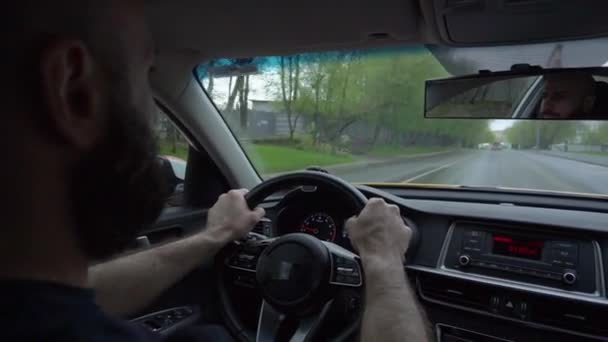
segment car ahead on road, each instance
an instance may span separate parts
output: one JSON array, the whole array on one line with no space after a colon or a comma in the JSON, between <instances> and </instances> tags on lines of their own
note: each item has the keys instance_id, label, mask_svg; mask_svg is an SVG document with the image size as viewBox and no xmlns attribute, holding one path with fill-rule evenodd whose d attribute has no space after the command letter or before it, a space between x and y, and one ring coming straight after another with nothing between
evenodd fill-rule
<instances>
[{"instance_id":1,"label":"car ahead on road","mask_svg":"<svg viewBox=\"0 0 608 342\"><path fill-rule=\"evenodd\" d=\"M157 104L186 136L190 145L182 204L167 208L156 224L143 232L153 248L166 241L195 232L218 196L231 188L250 188L249 204L264 206L267 214L241 250L228 249L218 254L216 265L202 265L149 307L132 317L160 335L204 323L223 323L238 341L356 340L364 300L361 276L340 274L328 267L318 272L329 277L316 288L286 278L279 291L258 279L255 261L269 238L292 239L297 232L312 235L315 247L352 256L355 252L344 229L345 219L358 213L366 198L379 197L398 206L405 220L417 233L403 265L439 341L595 341L608 339L607 257L608 249L608 166L603 155L549 153L548 147L566 141L605 142L607 125L602 121L511 120L477 117L479 113L511 113L530 92L545 69L601 67L608 57L606 2L528 1L355 1L336 6L318 0L294 6L289 2L272 0L264 6L242 1L207 6L204 2L150 2L151 21L159 49L156 71L151 77ZM495 71L505 80L538 73L530 79L499 88L483 87ZM499 140L517 147L492 154L480 145ZM439 97L432 96L430 80L448 80ZM334 263L351 269L360 265L332 253ZM334 174L297 171L316 164ZM174 160L163 158L180 181ZM477 86L458 87L455 83L463 79ZM456 98L440 111L444 99ZM423 117L426 108L437 118ZM263 176L282 173L277 179ZM604 70L597 69L597 82Z\"/></svg>"},{"instance_id":2,"label":"car ahead on road","mask_svg":"<svg viewBox=\"0 0 608 342\"><path fill-rule=\"evenodd\" d=\"M499 151L503 149L503 147L501 143L497 143L497 142L492 144L491 149L493 151Z\"/></svg>"}]
</instances>

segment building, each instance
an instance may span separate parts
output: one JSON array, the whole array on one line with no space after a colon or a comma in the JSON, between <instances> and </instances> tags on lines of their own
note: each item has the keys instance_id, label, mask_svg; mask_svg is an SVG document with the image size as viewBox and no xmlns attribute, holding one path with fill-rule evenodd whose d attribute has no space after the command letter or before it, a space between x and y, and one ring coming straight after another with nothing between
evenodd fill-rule
<instances>
[{"instance_id":1,"label":"building","mask_svg":"<svg viewBox=\"0 0 608 342\"><path fill-rule=\"evenodd\" d=\"M262 124L266 125L270 124L273 128L273 136L288 136L290 132L288 115L283 109L283 105L281 101L261 100L250 100L252 104L252 111L253 115L250 115L250 125L258 126ZM295 132L300 133L305 132L306 128L306 120L301 114L297 121ZM292 123L298 115L298 114L294 113L292 115ZM261 122L251 122L254 121L259 121L255 119L258 118L269 123ZM267 115L272 112L271 116Z\"/></svg>"}]
</instances>

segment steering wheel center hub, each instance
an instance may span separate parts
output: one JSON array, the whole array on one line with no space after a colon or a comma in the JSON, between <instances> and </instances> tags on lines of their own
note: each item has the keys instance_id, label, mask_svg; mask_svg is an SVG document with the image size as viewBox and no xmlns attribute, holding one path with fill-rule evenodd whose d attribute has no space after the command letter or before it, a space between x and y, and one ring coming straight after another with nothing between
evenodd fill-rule
<instances>
[{"instance_id":1,"label":"steering wheel center hub","mask_svg":"<svg viewBox=\"0 0 608 342\"><path fill-rule=\"evenodd\" d=\"M303 314L317 308L327 297L329 290L328 281L331 270L331 264L329 252L324 244L314 237L304 234L297 233L284 236L274 241L260 256L258 261L256 278L265 300L277 309L286 313L297 314Z\"/></svg>"}]
</instances>

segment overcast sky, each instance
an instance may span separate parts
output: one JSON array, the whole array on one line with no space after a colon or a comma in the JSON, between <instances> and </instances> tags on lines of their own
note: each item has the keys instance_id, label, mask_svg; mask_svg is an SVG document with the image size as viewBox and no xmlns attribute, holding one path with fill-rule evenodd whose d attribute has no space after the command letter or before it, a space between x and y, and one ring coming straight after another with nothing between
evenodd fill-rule
<instances>
[{"instance_id":1,"label":"overcast sky","mask_svg":"<svg viewBox=\"0 0 608 342\"><path fill-rule=\"evenodd\" d=\"M494 131L501 131L512 126L514 123L514 121L512 120L493 120L490 125L491 130Z\"/></svg>"}]
</instances>

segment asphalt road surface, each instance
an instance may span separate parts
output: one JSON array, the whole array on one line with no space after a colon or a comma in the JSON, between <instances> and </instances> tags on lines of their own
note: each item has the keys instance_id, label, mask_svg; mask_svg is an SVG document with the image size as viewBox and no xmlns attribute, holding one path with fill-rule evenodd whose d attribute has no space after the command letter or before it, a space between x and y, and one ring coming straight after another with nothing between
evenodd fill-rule
<instances>
[{"instance_id":1,"label":"asphalt road surface","mask_svg":"<svg viewBox=\"0 0 608 342\"><path fill-rule=\"evenodd\" d=\"M356 182L389 182L447 184L493 187L505 187L535 189L574 192L608 194L608 167L543 154L531 151L504 150L500 151L478 150L471 150L433 156L386 165L381 165L335 172L339 176L349 181Z\"/></svg>"}]
</instances>

